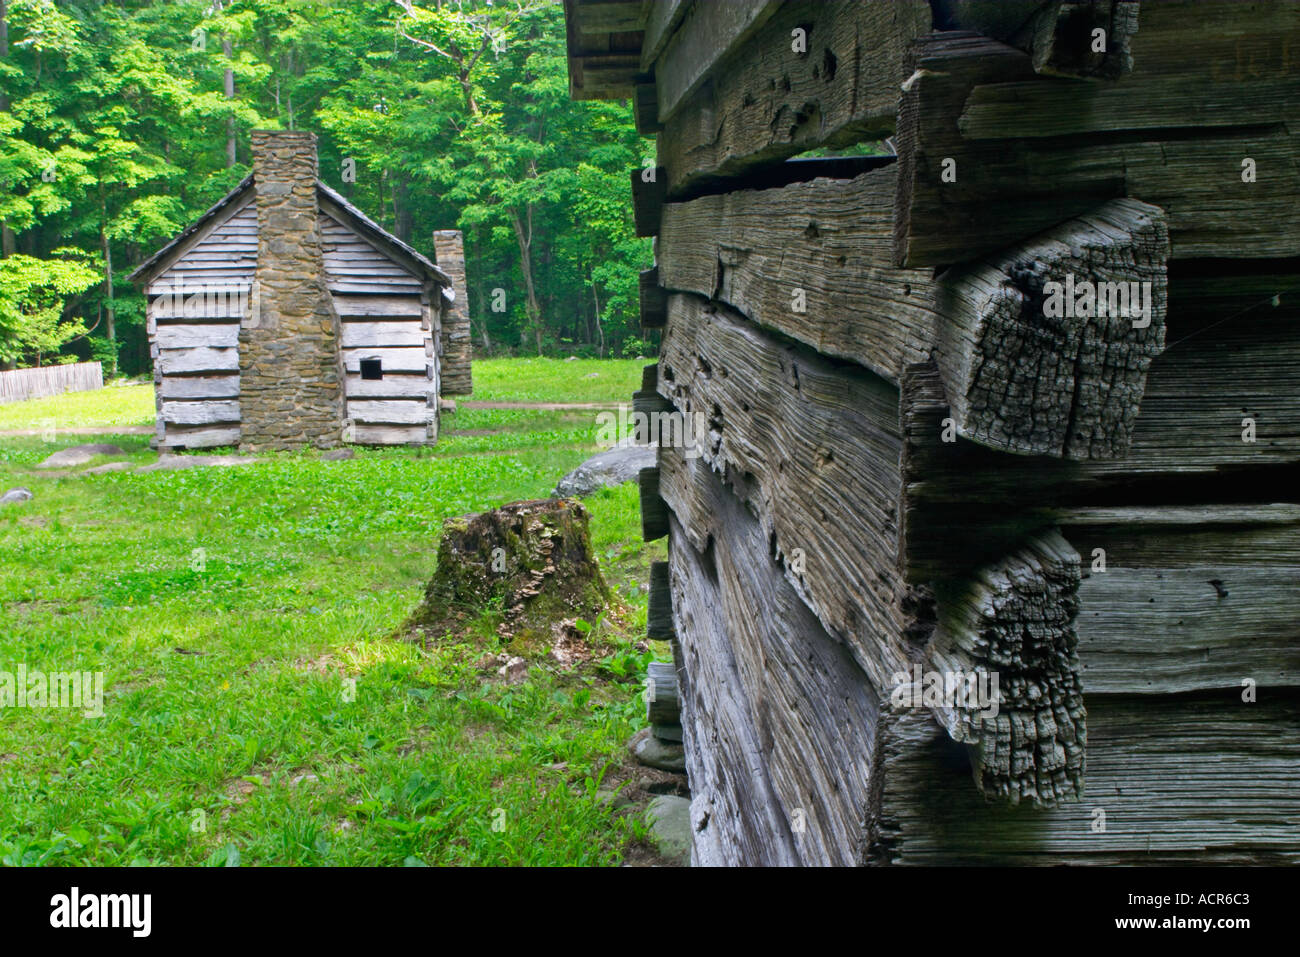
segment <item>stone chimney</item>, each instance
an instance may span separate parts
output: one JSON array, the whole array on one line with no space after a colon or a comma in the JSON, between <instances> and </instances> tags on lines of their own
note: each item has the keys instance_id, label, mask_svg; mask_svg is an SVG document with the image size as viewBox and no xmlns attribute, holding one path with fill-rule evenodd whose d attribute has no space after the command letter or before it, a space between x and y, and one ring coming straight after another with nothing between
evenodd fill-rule
<instances>
[{"instance_id":1,"label":"stone chimney","mask_svg":"<svg viewBox=\"0 0 1300 957\"><path fill-rule=\"evenodd\" d=\"M343 375L339 348L339 322L325 279L318 215L316 185L318 168L315 135L304 131L252 131L253 172L258 218L258 255L251 310L240 330L240 375L241 448L252 450L334 446L340 443L344 418Z\"/></svg>"},{"instance_id":2,"label":"stone chimney","mask_svg":"<svg viewBox=\"0 0 1300 957\"><path fill-rule=\"evenodd\" d=\"M472 393L472 340L468 309L465 266L462 233L457 230L439 230L434 232L435 263L451 278L454 301L448 304L444 298L442 316L442 338L443 348L440 371L440 392L445 395L466 395Z\"/></svg>"}]
</instances>

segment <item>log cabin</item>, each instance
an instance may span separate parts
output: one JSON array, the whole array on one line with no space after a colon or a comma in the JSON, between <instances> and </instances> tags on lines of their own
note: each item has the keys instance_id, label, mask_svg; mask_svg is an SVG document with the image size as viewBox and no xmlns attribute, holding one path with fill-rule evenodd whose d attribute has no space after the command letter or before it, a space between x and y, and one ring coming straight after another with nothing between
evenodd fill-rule
<instances>
[{"instance_id":1,"label":"log cabin","mask_svg":"<svg viewBox=\"0 0 1300 957\"><path fill-rule=\"evenodd\" d=\"M380 227L319 179L315 134L297 131L252 131L253 172L195 222L138 267L130 277L146 294L148 332L154 364L157 417L154 445L163 451L233 445L249 451L357 444L431 444L437 439L440 394L469 391L470 338L464 292L463 248L459 231L436 231L433 242L441 267Z\"/></svg>"},{"instance_id":2,"label":"log cabin","mask_svg":"<svg viewBox=\"0 0 1300 957\"><path fill-rule=\"evenodd\" d=\"M661 343L634 403L708 423L689 454L665 437L640 482L644 537L668 539L668 562L651 570L650 636L671 642L697 865L1300 863L1300 379L1300 4L1211 0L717 0L565 0L571 96L625 100L657 158L629 172L638 233L655 237L655 266L641 275L642 323ZM1059 290L1118 288L1141 289L1141 317L1079 298L1072 316L1059 307Z\"/></svg>"}]
</instances>

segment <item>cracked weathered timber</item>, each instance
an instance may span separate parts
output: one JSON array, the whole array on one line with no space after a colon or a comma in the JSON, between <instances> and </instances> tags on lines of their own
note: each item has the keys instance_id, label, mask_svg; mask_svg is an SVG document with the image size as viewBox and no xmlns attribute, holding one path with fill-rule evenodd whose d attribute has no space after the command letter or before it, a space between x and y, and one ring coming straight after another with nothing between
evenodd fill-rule
<instances>
[{"instance_id":1,"label":"cracked weathered timber","mask_svg":"<svg viewBox=\"0 0 1300 957\"><path fill-rule=\"evenodd\" d=\"M1052 530L1028 542L1014 554L980 570L967 580L935 585L937 624L923 657L932 672L954 675L997 675L997 712L970 701L945 702L932 709L953 739L969 744L976 785L987 798L1045 806L1077 799L1083 790L1086 723L1074 624L1079 607L1080 556L1059 533Z\"/></svg>"},{"instance_id":2,"label":"cracked weathered timber","mask_svg":"<svg viewBox=\"0 0 1300 957\"><path fill-rule=\"evenodd\" d=\"M878 691L891 687L893 676L908 659L905 636L910 598L897 568L898 540L897 513L900 492L897 390L877 376L780 341L720 305L711 306L693 295L669 296L669 318L663 336L658 374L659 393L685 414L703 413L709 421L709 435L689 457L660 445L658 488L697 550L705 551L709 536L719 534L718 519L699 498L699 470L718 472L731 490L755 512L766 534L765 551L779 560L786 577L831 633L843 636Z\"/></svg>"},{"instance_id":3,"label":"cracked weathered timber","mask_svg":"<svg viewBox=\"0 0 1300 957\"><path fill-rule=\"evenodd\" d=\"M904 865L1007 865L1300 864L1294 823L1300 815L1300 700L1288 691L1248 704L1237 695L1089 697L1087 778L1082 800L1047 808L989 804L972 788L964 751L924 712L885 713L877 733L879 797L872 809L870 863Z\"/></svg>"},{"instance_id":4,"label":"cracked weathered timber","mask_svg":"<svg viewBox=\"0 0 1300 957\"><path fill-rule=\"evenodd\" d=\"M717 517L716 528L704 551L699 551L675 515L670 547L678 637L687 678L681 719L692 788L697 864L777 864L842 865L860 862L865 851L864 821L869 801L879 697L844 645L827 633L784 576L781 564L768 553L763 527L707 466L694 460L694 503ZM698 519L693 509L681 521Z\"/></svg>"},{"instance_id":5,"label":"cracked weathered timber","mask_svg":"<svg viewBox=\"0 0 1300 957\"><path fill-rule=\"evenodd\" d=\"M998 449L1079 458L1108 458L1124 453L1141 400L1149 361L1163 346L1168 240L1160 210L1134 200L1116 200L970 268L933 278L928 271L892 267L889 235L896 167L888 166L845 180L817 180L769 190L747 190L666 206L656 274L665 288L721 300L756 322L794 337L825 354L852 359L897 385L905 367L936 354L953 397L953 413L960 434ZM1106 284L1101 300L1115 310L1136 288L1150 308L1145 315L1046 316L1044 282Z\"/></svg>"},{"instance_id":6,"label":"cracked weathered timber","mask_svg":"<svg viewBox=\"0 0 1300 957\"><path fill-rule=\"evenodd\" d=\"M1266 105L1234 114L1232 103L1253 103L1254 73L1226 66L1206 82L1204 60L1193 78L1181 63L1141 81L1141 60L1135 48L1135 74L1116 86L1060 80L1035 74L1028 53L976 34L956 31L929 35L914 43L898 124L899 171L895 231L895 263L907 267L944 266L984 256L1116 197L1134 195L1167 211L1172 258L1268 258L1300 255L1300 185L1295 176L1294 96L1287 87L1261 91ZM1036 136L1033 115L1026 113L1020 88L1057 96L1063 120L1044 110L1046 128L1066 123L1077 136ZM1000 115L962 114L990 88L1009 90ZM1234 33L1207 40L1208 54L1218 64L1233 53ZM1213 126L1194 138L1182 134L1188 128L1200 128L1202 114L1241 117L1231 125ZM1151 114L1168 118L1155 129L1134 102L1151 103ZM1287 62L1285 46L1276 46L1261 61ZM1243 159L1253 161L1255 181L1243 181Z\"/></svg>"},{"instance_id":7,"label":"cracked weathered timber","mask_svg":"<svg viewBox=\"0 0 1300 957\"><path fill-rule=\"evenodd\" d=\"M1116 506L1065 509L1059 517L1061 530L1083 559L1076 628L1085 692L1091 701L1101 694L1165 694L1217 690L1240 691L1243 679L1250 679L1260 688L1295 688L1300 682L1300 503Z\"/></svg>"},{"instance_id":8,"label":"cracked weathered timber","mask_svg":"<svg viewBox=\"0 0 1300 957\"><path fill-rule=\"evenodd\" d=\"M913 0L882 3L836 0L822 4L784 6L748 40L744 56L734 60L728 69L718 70L663 123L657 150L664 165L669 196L675 199L731 179L743 186L746 174L814 147L844 146L893 133L907 44L930 28L929 4ZM655 67L666 76L680 70L672 50ZM806 53L793 51L792 29L805 29Z\"/></svg>"},{"instance_id":9,"label":"cracked weathered timber","mask_svg":"<svg viewBox=\"0 0 1300 957\"><path fill-rule=\"evenodd\" d=\"M1003 451L1081 459L1112 459L1127 453L1152 359L1162 351L1165 339L1167 232L1162 211L1135 199L1115 200L972 267L952 271L935 283L938 312L936 357L959 435ZM1055 297L1044 289L1055 283Z\"/></svg>"}]
</instances>

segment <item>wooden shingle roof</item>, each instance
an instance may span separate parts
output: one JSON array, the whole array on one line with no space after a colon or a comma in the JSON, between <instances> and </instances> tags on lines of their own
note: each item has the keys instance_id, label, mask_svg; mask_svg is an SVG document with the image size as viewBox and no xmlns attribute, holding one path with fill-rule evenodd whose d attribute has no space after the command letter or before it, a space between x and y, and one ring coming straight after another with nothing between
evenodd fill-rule
<instances>
[{"instance_id":1,"label":"wooden shingle roof","mask_svg":"<svg viewBox=\"0 0 1300 957\"><path fill-rule=\"evenodd\" d=\"M344 223L390 258L420 277L443 287L445 292L450 292L451 281L447 274L425 256L378 225L339 193L318 179L316 183L318 203L323 209ZM206 211L201 216L143 262L130 274L129 279L139 285L145 285L187 252L196 240L226 218L226 214L243 205L254 189L254 178L251 173L224 197Z\"/></svg>"}]
</instances>

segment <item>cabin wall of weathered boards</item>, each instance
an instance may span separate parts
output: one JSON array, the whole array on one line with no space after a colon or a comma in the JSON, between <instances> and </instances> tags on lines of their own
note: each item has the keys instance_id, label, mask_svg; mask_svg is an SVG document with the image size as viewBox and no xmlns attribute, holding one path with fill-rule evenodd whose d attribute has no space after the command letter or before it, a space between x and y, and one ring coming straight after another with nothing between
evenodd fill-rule
<instances>
[{"instance_id":1,"label":"cabin wall of weathered boards","mask_svg":"<svg viewBox=\"0 0 1300 957\"><path fill-rule=\"evenodd\" d=\"M1300 296L1299 5L1134 0L987 2L566 1L572 95L627 100L656 160L629 172L639 232L655 238L655 268L642 275L642 321L662 342L635 404L703 424L692 446L664 442L640 482L645 537L669 537L668 567L651 576L677 670L697 864L1300 862ZM997 712L959 692L997 677ZM1121 289L1135 292L1128 309L1097 307Z\"/></svg>"}]
</instances>

